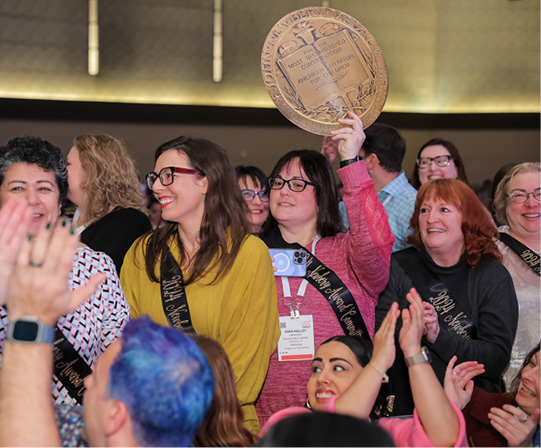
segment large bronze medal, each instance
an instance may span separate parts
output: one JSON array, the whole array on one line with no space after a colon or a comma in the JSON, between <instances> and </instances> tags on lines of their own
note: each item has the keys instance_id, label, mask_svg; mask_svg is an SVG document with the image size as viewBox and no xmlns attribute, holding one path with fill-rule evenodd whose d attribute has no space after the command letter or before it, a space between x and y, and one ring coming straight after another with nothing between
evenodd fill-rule
<instances>
[{"instance_id":1,"label":"large bronze medal","mask_svg":"<svg viewBox=\"0 0 541 448\"><path fill-rule=\"evenodd\" d=\"M330 131L342 127L336 120L347 116L347 111L351 110L361 117L365 128L377 119L385 103L388 89L388 75L383 55L375 40L365 27L354 18L338 10L321 7L309 7L292 12L285 16L272 28L265 41L262 53L262 74L267 91L280 112L297 126L310 132L321 135L329 135Z\"/></svg>"}]
</instances>

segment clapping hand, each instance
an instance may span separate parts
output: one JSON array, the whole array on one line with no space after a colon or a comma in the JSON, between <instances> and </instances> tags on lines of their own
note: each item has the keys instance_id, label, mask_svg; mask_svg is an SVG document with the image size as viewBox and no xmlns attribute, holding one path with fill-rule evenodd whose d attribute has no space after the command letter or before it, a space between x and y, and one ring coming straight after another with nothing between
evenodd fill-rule
<instances>
[{"instance_id":1,"label":"clapping hand","mask_svg":"<svg viewBox=\"0 0 541 448\"><path fill-rule=\"evenodd\" d=\"M412 288L406 296L407 299L410 304L409 309L405 307L402 311L402 320L403 324L399 334L399 343L405 357L413 356L421 352L421 340L424 329L424 318L423 303L415 288Z\"/></svg>"},{"instance_id":2,"label":"clapping hand","mask_svg":"<svg viewBox=\"0 0 541 448\"><path fill-rule=\"evenodd\" d=\"M67 220L60 220L57 224L41 230L32 240L25 239L21 245L15 266L7 284L7 301L10 320L16 319L22 316L34 316L47 325L55 325L58 318L76 308L95 292L98 286L105 278L105 274L101 273L93 277L84 285L74 290L69 288L68 280L79 236L73 234Z\"/></svg>"},{"instance_id":3,"label":"clapping hand","mask_svg":"<svg viewBox=\"0 0 541 448\"><path fill-rule=\"evenodd\" d=\"M6 301L6 291L8 282L14 268L21 247L28 235L29 226L31 221L32 213L26 200L6 202L0 210L0 306L4 305Z\"/></svg>"},{"instance_id":4,"label":"clapping hand","mask_svg":"<svg viewBox=\"0 0 541 448\"><path fill-rule=\"evenodd\" d=\"M428 342L433 343L436 341L438 335L440 330L438 318L438 315L433 305L427 302L423 302L424 316L424 326L423 335L427 337Z\"/></svg>"},{"instance_id":5,"label":"clapping hand","mask_svg":"<svg viewBox=\"0 0 541 448\"><path fill-rule=\"evenodd\" d=\"M539 423L540 411L538 407L531 416L519 407L505 404L502 409L498 408L491 408L488 414L491 425L501 434L505 437L510 447L527 446L532 446L533 435Z\"/></svg>"},{"instance_id":6,"label":"clapping hand","mask_svg":"<svg viewBox=\"0 0 541 448\"><path fill-rule=\"evenodd\" d=\"M398 307L398 303L394 302L391 307L377 332L374 337L374 342L373 355L370 362L379 369L386 371L393 365L396 353L395 342L395 331L397 319L400 314Z\"/></svg>"},{"instance_id":7,"label":"clapping hand","mask_svg":"<svg viewBox=\"0 0 541 448\"><path fill-rule=\"evenodd\" d=\"M444 389L447 396L459 409L463 410L470 401L473 391L474 385L472 378L485 372L484 365L480 364L476 361L469 361L461 363L455 367L455 363L458 357L453 356L448 364L444 380Z\"/></svg>"}]
</instances>

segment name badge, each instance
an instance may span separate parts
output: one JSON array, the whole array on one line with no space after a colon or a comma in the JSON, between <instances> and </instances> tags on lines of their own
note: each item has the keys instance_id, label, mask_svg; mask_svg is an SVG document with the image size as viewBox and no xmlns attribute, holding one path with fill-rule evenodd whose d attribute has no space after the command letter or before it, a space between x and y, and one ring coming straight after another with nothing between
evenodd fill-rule
<instances>
[{"instance_id":1,"label":"name badge","mask_svg":"<svg viewBox=\"0 0 541 448\"><path fill-rule=\"evenodd\" d=\"M281 335L278 344L278 357L279 361L295 361L312 360L315 352L314 343L313 315L301 315L296 317L284 316L280 316L280 323Z\"/></svg>"}]
</instances>

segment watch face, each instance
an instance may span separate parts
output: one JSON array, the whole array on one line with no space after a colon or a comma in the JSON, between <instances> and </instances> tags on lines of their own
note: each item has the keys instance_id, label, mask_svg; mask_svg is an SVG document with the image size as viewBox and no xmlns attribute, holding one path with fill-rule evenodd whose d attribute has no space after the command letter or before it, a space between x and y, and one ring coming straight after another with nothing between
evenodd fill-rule
<instances>
[{"instance_id":1,"label":"watch face","mask_svg":"<svg viewBox=\"0 0 541 448\"><path fill-rule=\"evenodd\" d=\"M16 321L13 331L13 339L21 341L34 341L37 339L39 328L39 326L37 322L20 321Z\"/></svg>"}]
</instances>

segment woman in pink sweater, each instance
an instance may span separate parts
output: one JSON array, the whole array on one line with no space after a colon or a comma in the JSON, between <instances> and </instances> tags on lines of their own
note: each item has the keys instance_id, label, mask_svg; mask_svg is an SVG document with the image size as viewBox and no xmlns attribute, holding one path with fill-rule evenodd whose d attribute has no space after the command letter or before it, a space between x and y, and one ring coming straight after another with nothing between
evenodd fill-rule
<instances>
[{"instance_id":1,"label":"woman in pink sweater","mask_svg":"<svg viewBox=\"0 0 541 448\"><path fill-rule=\"evenodd\" d=\"M293 151L284 155L274 168L269 179L271 213L261 237L270 248L289 248L308 250L307 274L303 277L276 277L278 304L282 334L278 347L272 356L266 381L255 407L262 425L275 412L288 407L302 405L306 399L305 388L314 348L330 337L339 334L360 336L370 343L374 333L375 311L379 293L383 291L388 280L391 250L394 239L387 221L387 215L376 194L373 181L369 177L365 163L357 156L365 138L361 120L350 111L349 118L339 120L345 127L333 132L333 139L339 142L340 168L338 172L344 186L344 199L350 219L350 232L341 233L336 186L331 166L319 152L308 150Z\"/></svg>"},{"instance_id":2,"label":"woman in pink sweater","mask_svg":"<svg viewBox=\"0 0 541 448\"><path fill-rule=\"evenodd\" d=\"M373 356L361 348L362 344L355 348L354 341L346 341L351 338L341 336L333 338L319 346L312 364L312 372L307 385L308 404L313 411L321 411L351 415L360 419L366 419L376 411L378 406L377 400L382 382L387 381L386 371L393 363L396 352L394 338L396 323L399 316L398 304L394 303L375 336ZM382 418L377 421L379 425L391 434L396 446L467 446L464 419L460 410L449 401L432 368L428 359L422 355L426 352L421 346L421 339L424 328L424 312L420 296L413 288L407 296L410 306L401 311L402 326L399 336L400 346L408 360L409 378L415 405L413 418ZM271 417L261 431L260 436L264 436L272 425L285 418L295 414L310 412L308 408L292 407L281 411ZM359 440L362 440L363 434L358 434ZM263 440L261 446L269 446Z\"/></svg>"}]
</instances>

